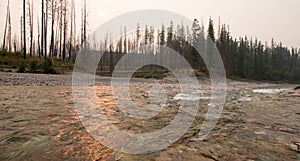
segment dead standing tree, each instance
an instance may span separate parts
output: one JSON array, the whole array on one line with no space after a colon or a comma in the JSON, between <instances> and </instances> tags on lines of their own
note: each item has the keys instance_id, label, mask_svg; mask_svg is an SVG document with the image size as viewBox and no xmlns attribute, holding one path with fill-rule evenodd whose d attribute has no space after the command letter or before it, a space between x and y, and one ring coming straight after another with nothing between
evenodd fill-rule
<instances>
[{"instance_id":1,"label":"dead standing tree","mask_svg":"<svg viewBox=\"0 0 300 161\"><path fill-rule=\"evenodd\" d=\"M46 0L46 2L45 4L45 0L42 0L41 11L42 9L41 24L41 55L45 57L46 59L47 55L47 29L48 13L48 0Z\"/></svg>"},{"instance_id":2,"label":"dead standing tree","mask_svg":"<svg viewBox=\"0 0 300 161\"><path fill-rule=\"evenodd\" d=\"M42 55L43 57L44 52L43 47L44 49L44 0L42 0L41 11L42 9L41 18L41 43L40 47L41 45L40 51L40 55Z\"/></svg>"},{"instance_id":3,"label":"dead standing tree","mask_svg":"<svg viewBox=\"0 0 300 161\"><path fill-rule=\"evenodd\" d=\"M86 0L84 0L83 4L82 13L82 23L81 28L82 26L81 31L81 45L82 45L86 42L87 38L87 15Z\"/></svg>"},{"instance_id":4,"label":"dead standing tree","mask_svg":"<svg viewBox=\"0 0 300 161\"><path fill-rule=\"evenodd\" d=\"M33 0L32 0L30 5L30 1L26 2L28 3L28 22L30 33L30 57L32 56L33 52Z\"/></svg>"},{"instance_id":5,"label":"dead standing tree","mask_svg":"<svg viewBox=\"0 0 300 161\"><path fill-rule=\"evenodd\" d=\"M87 27L87 13L86 4L86 0L84 0L82 6L83 4L82 8L81 21L81 46L83 49L84 50L89 46L86 45L88 45L86 41L87 39L86 33ZM83 60L85 63L85 56L84 54L81 56L83 56ZM82 52L84 53L86 52Z\"/></svg>"},{"instance_id":6,"label":"dead standing tree","mask_svg":"<svg viewBox=\"0 0 300 161\"><path fill-rule=\"evenodd\" d=\"M50 43L49 52L49 56L52 57L54 56L54 45L55 39L54 41L55 37L54 27L55 25L56 14L57 8L56 10L57 5L57 1L56 0L52 0L51 3L51 36Z\"/></svg>"},{"instance_id":7,"label":"dead standing tree","mask_svg":"<svg viewBox=\"0 0 300 161\"><path fill-rule=\"evenodd\" d=\"M11 47L12 49L11 44L11 23L10 10L9 3L10 1L8 0L7 3L7 8L6 19L4 33L3 41L3 45L2 50L5 51L7 50L6 41L7 38L9 48L9 52L11 52ZM8 29L8 34L7 32Z\"/></svg>"},{"instance_id":8,"label":"dead standing tree","mask_svg":"<svg viewBox=\"0 0 300 161\"><path fill-rule=\"evenodd\" d=\"M63 49L62 58L63 62L65 61L66 53L66 46L67 30L67 0L64 1L63 12Z\"/></svg>"},{"instance_id":9,"label":"dead standing tree","mask_svg":"<svg viewBox=\"0 0 300 161\"><path fill-rule=\"evenodd\" d=\"M74 22L74 28L75 32L74 33L76 33L75 26L76 26L75 21L75 17L76 19L75 14L75 4L74 0L72 0L71 5L71 11L70 16L71 16L70 31L69 50L69 61L71 61L72 54L72 50L73 40L74 40L73 37L73 20ZM75 42L74 43L75 45Z\"/></svg>"},{"instance_id":10,"label":"dead standing tree","mask_svg":"<svg viewBox=\"0 0 300 161\"><path fill-rule=\"evenodd\" d=\"M44 49L44 56L46 60L47 54L47 39L48 23L49 7L49 0L46 0L45 8L46 10L44 14L44 46L43 51Z\"/></svg>"},{"instance_id":11,"label":"dead standing tree","mask_svg":"<svg viewBox=\"0 0 300 161\"><path fill-rule=\"evenodd\" d=\"M61 59L62 55L62 36L63 20L63 0L60 0L60 4L58 12L59 14L59 56Z\"/></svg>"},{"instance_id":12,"label":"dead standing tree","mask_svg":"<svg viewBox=\"0 0 300 161\"><path fill-rule=\"evenodd\" d=\"M24 59L26 59L26 0L23 0L23 49Z\"/></svg>"},{"instance_id":13,"label":"dead standing tree","mask_svg":"<svg viewBox=\"0 0 300 161\"><path fill-rule=\"evenodd\" d=\"M38 42L37 40L38 44L38 51L37 51L40 59L41 55L41 48L40 44L41 46L40 39L40 29L39 16L37 16L37 20L38 32Z\"/></svg>"}]
</instances>

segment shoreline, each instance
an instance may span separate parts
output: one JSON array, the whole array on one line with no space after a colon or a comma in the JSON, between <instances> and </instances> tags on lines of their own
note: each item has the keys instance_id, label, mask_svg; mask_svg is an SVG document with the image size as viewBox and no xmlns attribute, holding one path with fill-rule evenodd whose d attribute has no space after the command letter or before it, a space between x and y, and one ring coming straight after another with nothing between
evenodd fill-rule
<instances>
[{"instance_id":1,"label":"shoreline","mask_svg":"<svg viewBox=\"0 0 300 161\"><path fill-rule=\"evenodd\" d=\"M47 74L25 73L2 72L1 72L0 73L0 86L72 86L72 73L64 74ZM284 85L293 86L297 87L297 84L286 83L284 82L280 83L272 82L267 82L251 80L236 80L227 78L227 83L229 86L248 85L263 86L279 86ZM173 77L168 76L162 79L157 79L131 78L131 82L140 83L155 83L153 82L164 84L177 84L176 79ZM102 86L106 86L110 85L111 77L95 76L95 81L96 85ZM199 84L210 84L210 81L208 77L202 77L198 79ZM120 79L122 82L122 78L117 78Z\"/></svg>"}]
</instances>

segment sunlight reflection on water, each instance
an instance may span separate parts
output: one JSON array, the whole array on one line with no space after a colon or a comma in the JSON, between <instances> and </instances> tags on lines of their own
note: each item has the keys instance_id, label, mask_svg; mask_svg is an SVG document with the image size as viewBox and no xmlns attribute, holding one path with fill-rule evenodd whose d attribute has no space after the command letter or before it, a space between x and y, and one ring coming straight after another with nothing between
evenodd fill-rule
<instances>
[{"instance_id":1,"label":"sunlight reflection on water","mask_svg":"<svg viewBox=\"0 0 300 161\"><path fill-rule=\"evenodd\" d=\"M279 88L275 88L273 89L259 89L253 90L254 93L269 94L279 93L285 91L289 89Z\"/></svg>"}]
</instances>

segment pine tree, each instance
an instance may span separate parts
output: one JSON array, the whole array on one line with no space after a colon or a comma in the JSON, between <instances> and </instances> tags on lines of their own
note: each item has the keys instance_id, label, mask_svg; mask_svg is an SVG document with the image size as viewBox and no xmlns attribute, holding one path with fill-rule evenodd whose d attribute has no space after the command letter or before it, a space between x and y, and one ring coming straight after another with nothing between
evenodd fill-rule
<instances>
[{"instance_id":1,"label":"pine tree","mask_svg":"<svg viewBox=\"0 0 300 161\"><path fill-rule=\"evenodd\" d=\"M163 46L165 45L165 28L163 23L162 26L160 36L160 45Z\"/></svg>"},{"instance_id":2,"label":"pine tree","mask_svg":"<svg viewBox=\"0 0 300 161\"><path fill-rule=\"evenodd\" d=\"M171 48L173 47L173 25L174 27L173 22L172 20L170 23L170 26L168 27L167 40L167 46Z\"/></svg>"},{"instance_id":3,"label":"pine tree","mask_svg":"<svg viewBox=\"0 0 300 161\"><path fill-rule=\"evenodd\" d=\"M215 36L213 24L213 20L211 18L209 19L208 34L209 38L214 42L215 42Z\"/></svg>"}]
</instances>

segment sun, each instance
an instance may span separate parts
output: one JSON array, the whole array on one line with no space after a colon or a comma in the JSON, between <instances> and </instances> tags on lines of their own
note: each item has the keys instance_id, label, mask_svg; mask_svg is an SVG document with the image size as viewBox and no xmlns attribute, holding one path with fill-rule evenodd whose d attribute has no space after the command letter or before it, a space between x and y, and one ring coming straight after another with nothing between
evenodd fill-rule
<instances>
[{"instance_id":1,"label":"sun","mask_svg":"<svg viewBox=\"0 0 300 161\"><path fill-rule=\"evenodd\" d=\"M99 11L98 14L99 17L104 17L105 15L103 11Z\"/></svg>"}]
</instances>

